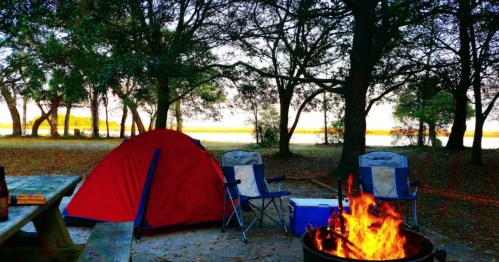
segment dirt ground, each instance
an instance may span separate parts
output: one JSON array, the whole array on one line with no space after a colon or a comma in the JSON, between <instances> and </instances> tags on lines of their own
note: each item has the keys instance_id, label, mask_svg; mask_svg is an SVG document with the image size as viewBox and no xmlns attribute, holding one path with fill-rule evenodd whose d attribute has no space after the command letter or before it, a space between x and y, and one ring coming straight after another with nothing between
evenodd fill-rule
<instances>
[{"instance_id":1,"label":"dirt ground","mask_svg":"<svg viewBox=\"0 0 499 262\"><path fill-rule=\"evenodd\" d=\"M264 222L262 227L254 226L247 232L248 244L243 243L242 235L234 222L222 234L221 229L221 222L186 226L178 226L146 231L139 242L132 242L132 257L134 262L149 261L303 261L302 247L298 237L291 232L285 236L283 229L267 218ZM470 247L461 244L426 228L422 224L422 233L434 241L437 248L446 250L448 254L447 261L499 261L497 252L481 253ZM289 228L289 198L330 198L333 191L329 188L309 180L288 180L282 184L283 190L291 191L291 195L283 199L283 207L286 224ZM92 227L69 227L70 234L75 243L85 243L91 233ZM60 206L61 210L69 203L70 197L64 197ZM28 231L35 231L31 223L22 229ZM272 213L276 214L272 207Z\"/></svg>"},{"instance_id":2,"label":"dirt ground","mask_svg":"<svg viewBox=\"0 0 499 262\"><path fill-rule=\"evenodd\" d=\"M495 254L499 249L499 178L498 149L483 150L483 165L470 165L471 149L452 151L442 148L418 147L366 147L366 151L386 150L408 155L411 172L410 176L411 180L420 179L422 183L418 189L418 214L419 224L427 228L427 232L433 232L449 237L453 243L463 245L487 255ZM111 150L121 143L122 139L73 139L17 138L0 138L0 163L6 167L7 175L24 175L79 174L85 178ZM341 158L342 150L341 145L329 145L291 144L292 156L284 156L277 154L278 148L264 148L256 150L262 153L265 160L265 173L268 178L283 175L298 178L313 178L335 187L335 178L328 176L337 166ZM209 150L218 161L220 154L232 150L249 150L249 145L240 143L220 143L203 141L203 145Z\"/></svg>"}]
</instances>

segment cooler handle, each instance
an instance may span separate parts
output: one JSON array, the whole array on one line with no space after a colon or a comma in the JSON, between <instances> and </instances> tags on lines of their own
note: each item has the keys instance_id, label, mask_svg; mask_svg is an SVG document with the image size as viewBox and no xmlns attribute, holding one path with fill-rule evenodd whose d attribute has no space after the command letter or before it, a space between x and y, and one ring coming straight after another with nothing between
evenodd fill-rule
<instances>
[{"instance_id":1,"label":"cooler handle","mask_svg":"<svg viewBox=\"0 0 499 262\"><path fill-rule=\"evenodd\" d=\"M289 208L290 212L289 213L290 218L293 218L294 212L294 208L290 203L289 206L290 210Z\"/></svg>"}]
</instances>

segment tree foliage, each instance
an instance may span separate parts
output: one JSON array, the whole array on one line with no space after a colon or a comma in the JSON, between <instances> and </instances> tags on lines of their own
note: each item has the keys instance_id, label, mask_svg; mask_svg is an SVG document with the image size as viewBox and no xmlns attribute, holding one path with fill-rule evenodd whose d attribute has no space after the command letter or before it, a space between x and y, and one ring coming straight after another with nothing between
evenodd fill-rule
<instances>
[{"instance_id":1,"label":"tree foliage","mask_svg":"<svg viewBox=\"0 0 499 262\"><path fill-rule=\"evenodd\" d=\"M210 51L220 44L213 40L215 35L221 34L222 30L217 24L217 20L223 13L224 7L230 3L226 1L189 1L185 0L172 2L154 1L142 2L123 0L122 1L102 2L85 1L81 2L67 2L64 6L66 16L77 16L78 23L72 28L81 34L91 34L93 40L92 45L96 45L101 51L112 57L111 63L106 63L106 70L100 76L102 83L115 84L127 77L133 77L137 79L139 86L149 87L155 85L157 102L156 128L166 128L166 120L169 106L178 100L184 98L200 86L222 75L220 71L213 68L205 68L217 59ZM179 77L187 84L173 85Z\"/></svg>"}]
</instances>

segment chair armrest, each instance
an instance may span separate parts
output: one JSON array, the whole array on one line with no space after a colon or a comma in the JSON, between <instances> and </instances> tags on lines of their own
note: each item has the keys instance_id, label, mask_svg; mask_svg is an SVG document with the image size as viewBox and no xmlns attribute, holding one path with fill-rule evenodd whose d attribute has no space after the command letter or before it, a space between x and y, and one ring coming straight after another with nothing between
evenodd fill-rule
<instances>
[{"instance_id":1,"label":"chair armrest","mask_svg":"<svg viewBox=\"0 0 499 262\"><path fill-rule=\"evenodd\" d=\"M419 186L420 182L420 180L418 179L416 180L411 183L410 184L411 187L415 186L413 187L415 187Z\"/></svg>"},{"instance_id":2,"label":"chair armrest","mask_svg":"<svg viewBox=\"0 0 499 262\"><path fill-rule=\"evenodd\" d=\"M237 185L235 184L240 184L241 182L241 180L239 179L237 180L235 180L224 183L224 187L233 186Z\"/></svg>"},{"instance_id":3,"label":"chair armrest","mask_svg":"<svg viewBox=\"0 0 499 262\"><path fill-rule=\"evenodd\" d=\"M266 180L267 182L268 183L277 182L275 181L279 182L285 179L285 176L277 176L279 177L271 178Z\"/></svg>"}]
</instances>

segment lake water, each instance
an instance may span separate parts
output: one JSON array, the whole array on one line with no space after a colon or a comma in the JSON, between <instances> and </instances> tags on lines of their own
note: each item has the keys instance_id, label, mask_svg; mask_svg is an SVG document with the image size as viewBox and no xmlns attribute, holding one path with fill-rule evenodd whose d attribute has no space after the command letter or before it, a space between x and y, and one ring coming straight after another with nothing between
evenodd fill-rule
<instances>
[{"instance_id":1,"label":"lake water","mask_svg":"<svg viewBox=\"0 0 499 262\"><path fill-rule=\"evenodd\" d=\"M248 133L208 133L186 132L186 134L196 139L203 141L234 142L251 143L255 142L254 137ZM393 137L386 135L366 135L366 146L392 146ZM324 142L317 134L294 134L291 139L291 143L307 143L314 144ZM486 137L482 139L482 148L487 149L495 149L499 148L499 138L494 138ZM464 145L467 147L471 147L473 142L473 137L464 137ZM12 131L9 129L0 129L0 135L9 135ZM407 139L405 138L400 141L396 145L405 145L409 144ZM438 137L442 142L443 146L447 143L448 139L447 137ZM49 134L49 130L39 130L39 135L45 135ZM110 135L114 137L119 137L119 131L111 131ZM90 136L90 130L81 131ZM106 132L100 132L101 136L105 136ZM31 134L31 130L28 130L28 135ZM127 136L129 136L131 132L127 132ZM60 131L61 135L64 132Z\"/></svg>"},{"instance_id":2,"label":"lake water","mask_svg":"<svg viewBox=\"0 0 499 262\"><path fill-rule=\"evenodd\" d=\"M254 137L246 133L185 133L190 136L199 140L226 142L239 142L250 143L255 142ZM366 135L366 146L392 146L393 137L386 135ZM315 134L293 134L290 143L309 143L314 144L319 143L323 143L323 140ZM482 149L494 149L499 148L499 138L491 138L487 137L482 139ZM473 139L472 137L464 137L464 146L468 147L472 147ZM402 138L396 145L400 146L409 144L408 138ZM444 146L447 142L449 137L438 137Z\"/></svg>"}]
</instances>

